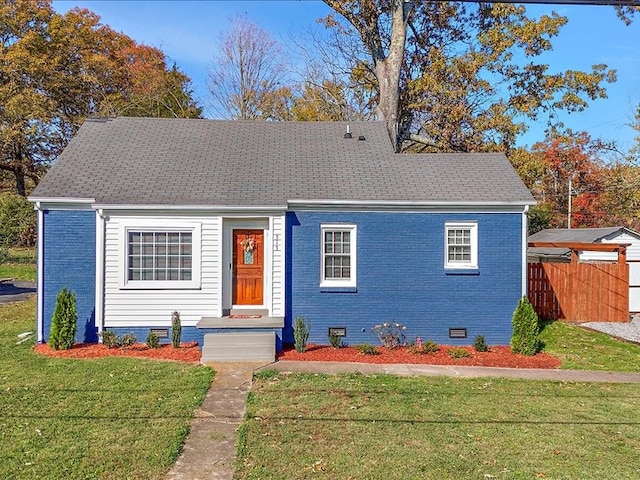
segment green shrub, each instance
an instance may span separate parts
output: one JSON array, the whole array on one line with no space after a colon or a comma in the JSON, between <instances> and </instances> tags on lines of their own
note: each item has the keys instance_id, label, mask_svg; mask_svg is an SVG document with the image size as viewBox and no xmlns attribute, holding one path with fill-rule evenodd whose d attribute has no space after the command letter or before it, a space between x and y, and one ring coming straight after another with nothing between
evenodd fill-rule
<instances>
[{"instance_id":1,"label":"green shrub","mask_svg":"<svg viewBox=\"0 0 640 480\"><path fill-rule=\"evenodd\" d=\"M413 354L426 354L438 352L440 348L438 344L432 340L427 340L423 342L421 339L417 339L416 343L409 347L409 352Z\"/></svg>"},{"instance_id":2,"label":"green shrub","mask_svg":"<svg viewBox=\"0 0 640 480\"><path fill-rule=\"evenodd\" d=\"M172 314L172 344L174 348L179 348L181 341L181 335L182 329L180 315L178 311L174 311Z\"/></svg>"},{"instance_id":3,"label":"green shrub","mask_svg":"<svg viewBox=\"0 0 640 480\"><path fill-rule=\"evenodd\" d=\"M479 335L475 337L474 343L474 347L476 351L481 352L487 352L488 350L488 346L486 342L485 338L483 335Z\"/></svg>"},{"instance_id":4,"label":"green shrub","mask_svg":"<svg viewBox=\"0 0 640 480\"><path fill-rule=\"evenodd\" d=\"M513 315L512 321L513 331L511 341L511 352L531 356L536 354L539 349L539 323L537 315L527 297L523 296L519 301Z\"/></svg>"},{"instance_id":5,"label":"green shrub","mask_svg":"<svg viewBox=\"0 0 640 480\"><path fill-rule=\"evenodd\" d=\"M341 348L343 345L342 341L342 337L332 332L332 333L329 334L329 341L332 347L335 348Z\"/></svg>"},{"instance_id":6,"label":"green shrub","mask_svg":"<svg viewBox=\"0 0 640 480\"><path fill-rule=\"evenodd\" d=\"M55 350L64 350L71 349L74 343L77 324L77 318L76 299L75 294L64 287L58 295L51 324L49 343Z\"/></svg>"},{"instance_id":7,"label":"green shrub","mask_svg":"<svg viewBox=\"0 0 640 480\"><path fill-rule=\"evenodd\" d=\"M13 193L5 192L0 195L0 238L2 238L5 246L32 246L35 244L36 222L36 215L32 204L25 198L19 195Z\"/></svg>"},{"instance_id":8,"label":"green shrub","mask_svg":"<svg viewBox=\"0 0 640 480\"><path fill-rule=\"evenodd\" d=\"M360 354L367 355L376 355L380 354L376 347L370 344L366 343L362 344L360 344L355 347L358 351Z\"/></svg>"},{"instance_id":9,"label":"green shrub","mask_svg":"<svg viewBox=\"0 0 640 480\"><path fill-rule=\"evenodd\" d=\"M116 348L120 346L120 340L116 333L112 331L107 330L103 330L101 334L102 341L105 346L110 349L112 348Z\"/></svg>"},{"instance_id":10,"label":"green shrub","mask_svg":"<svg viewBox=\"0 0 640 480\"><path fill-rule=\"evenodd\" d=\"M460 347L456 347L454 348L448 349L447 353L449 357L456 359L463 358L467 358L471 356L470 352L464 348Z\"/></svg>"},{"instance_id":11,"label":"green shrub","mask_svg":"<svg viewBox=\"0 0 640 480\"><path fill-rule=\"evenodd\" d=\"M159 348L160 344L159 338L158 335L150 331L148 335L147 336L146 343L149 348Z\"/></svg>"},{"instance_id":12,"label":"green shrub","mask_svg":"<svg viewBox=\"0 0 640 480\"><path fill-rule=\"evenodd\" d=\"M310 330L311 326L310 322L306 322L302 316L296 316L294 322L293 329L294 327L294 334L295 350L300 353L304 353L306 349L307 342L310 334Z\"/></svg>"},{"instance_id":13,"label":"green shrub","mask_svg":"<svg viewBox=\"0 0 640 480\"><path fill-rule=\"evenodd\" d=\"M122 336L120 340L120 345L123 347L129 347L134 345L137 341L137 339L133 333L129 333L122 335Z\"/></svg>"}]
</instances>

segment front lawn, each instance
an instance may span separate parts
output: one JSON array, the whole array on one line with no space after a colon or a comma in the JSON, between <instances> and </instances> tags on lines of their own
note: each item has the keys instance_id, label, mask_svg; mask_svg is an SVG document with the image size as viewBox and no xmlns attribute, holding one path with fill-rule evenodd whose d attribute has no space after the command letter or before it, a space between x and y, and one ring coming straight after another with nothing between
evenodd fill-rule
<instances>
[{"instance_id":1,"label":"front lawn","mask_svg":"<svg viewBox=\"0 0 640 480\"><path fill-rule=\"evenodd\" d=\"M306 375L265 372L256 377L249 401L247 418L241 427L237 479L302 479L311 478L378 479L567 479L640 478L640 464L635 461L640 453L640 385L524 381L503 379L463 379L443 377L408 377L349 375Z\"/></svg>"},{"instance_id":2,"label":"front lawn","mask_svg":"<svg viewBox=\"0 0 640 480\"><path fill-rule=\"evenodd\" d=\"M557 357L561 362L561 369L596 370L631 372L640 372L640 345L617 340L604 333L590 331L573 324L558 321L542 323L541 339L544 345L543 351Z\"/></svg>"},{"instance_id":3,"label":"front lawn","mask_svg":"<svg viewBox=\"0 0 640 480\"><path fill-rule=\"evenodd\" d=\"M4 263L0 263L0 278L11 278L15 280L26 281L36 281L36 257L35 248L29 247L12 247L8 249L8 257Z\"/></svg>"},{"instance_id":4,"label":"front lawn","mask_svg":"<svg viewBox=\"0 0 640 480\"><path fill-rule=\"evenodd\" d=\"M131 358L108 358L92 360L71 360L39 356L33 352L31 340L16 346L17 334L34 329L34 299L30 301L0 306L0 443L0 478L23 479L89 479L162 478L174 462L189 428L190 421L211 383L213 374L210 368L175 362L154 361Z\"/></svg>"}]
</instances>

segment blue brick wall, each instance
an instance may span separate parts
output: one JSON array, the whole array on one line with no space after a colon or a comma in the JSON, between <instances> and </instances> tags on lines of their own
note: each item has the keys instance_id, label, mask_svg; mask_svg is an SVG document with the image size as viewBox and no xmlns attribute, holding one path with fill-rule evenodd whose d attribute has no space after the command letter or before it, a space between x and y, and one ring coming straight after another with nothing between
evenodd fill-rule
<instances>
[{"instance_id":1,"label":"blue brick wall","mask_svg":"<svg viewBox=\"0 0 640 480\"><path fill-rule=\"evenodd\" d=\"M370 330L374 324L386 321L396 321L407 326L407 335L411 340L418 336L444 344L472 344L476 335L484 335L489 344L508 344L511 336L511 315L521 294L521 214L498 213L486 214L336 213L299 212L286 215L287 254L286 315L283 341L293 343L292 318L301 315L312 324L310 342L328 344L328 327L347 327L346 343L378 343ZM333 222L357 224L357 292L320 292L320 224ZM444 267L444 224L451 221L478 221L478 270L472 274L458 275L446 274ZM448 337L448 328L467 328L467 339L454 340Z\"/></svg>"},{"instance_id":2,"label":"blue brick wall","mask_svg":"<svg viewBox=\"0 0 640 480\"><path fill-rule=\"evenodd\" d=\"M204 335L208 333L226 333L249 332L263 332L267 331L276 333L276 350L281 352L282 348L281 329L269 328L262 329L256 328L241 329L219 328L214 328L202 329L194 327L182 326L181 342L197 342L200 350L204 342ZM160 339L160 343L171 343L171 339L172 331L170 327L162 326L157 326L153 327L131 327L133 328L120 327L114 328L110 327L106 329L114 332L120 336L129 333L133 333L139 343L145 343L148 335L151 328L168 329L168 338Z\"/></svg>"},{"instance_id":3,"label":"blue brick wall","mask_svg":"<svg viewBox=\"0 0 640 480\"><path fill-rule=\"evenodd\" d=\"M95 322L95 252L96 230L95 212L90 211L45 210L43 215L44 243L44 263L43 268L44 280L43 297L44 301L43 318L43 331L45 342L49 338L51 323L57 296L64 286L76 294L78 320L76 336L76 342L97 342L97 333Z\"/></svg>"}]
</instances>

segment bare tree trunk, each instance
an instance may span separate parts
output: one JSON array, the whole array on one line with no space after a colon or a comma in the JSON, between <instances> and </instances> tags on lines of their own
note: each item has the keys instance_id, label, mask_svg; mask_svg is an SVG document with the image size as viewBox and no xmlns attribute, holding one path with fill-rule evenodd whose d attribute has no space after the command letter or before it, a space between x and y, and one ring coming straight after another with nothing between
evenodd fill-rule
<instances>
[{"instance_id":1,"label":"bare tree trunk","mask_svg":"<svg viewBox=\"0 0 640 480\"><path fill-rule=\"evenodd\" d=\"M378 25L378 21L380 14L375 0L359 0L358 5L358 14L351 3L344 0L325 0L326 4L340 14L356 28L370 53L374 64L374 73L378 82L379 98L377 108L377 112L379 119L385 122L387 130L395 151L400 151L404 133L400 126L399 110L400 100L400 80L405 50L408 20L410 15L412 0L393 0L388 7L392 18L391 38L386 52Z\"/></svg>"},{"instance_id":2,"label":"bare tree trunk","mask_svg":"<svg viewBox=\"0 0 640 480\"><path fill-rule=\"evenodd\" d=\"M408 1L396 0L393 5L391 38L388 53L385 58L374 58L375 66L375 73L379 86L379 99L377 110L379 118L384 121L395 151L400 151L403 138L399 123L400 81L400 77L404 54L410 5Z\"/></svg>"}]
</instances>

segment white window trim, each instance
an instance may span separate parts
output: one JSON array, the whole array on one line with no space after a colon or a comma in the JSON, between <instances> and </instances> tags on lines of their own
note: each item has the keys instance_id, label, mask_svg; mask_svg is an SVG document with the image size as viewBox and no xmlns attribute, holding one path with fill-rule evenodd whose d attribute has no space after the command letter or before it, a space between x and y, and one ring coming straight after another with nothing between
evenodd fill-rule
<instances>
[{"instance_id":1,"label":"white window trim","mask_svg":"<svg viewBox=\"0 0 640 480\"><path fill-rule=\"evenodd\" d=\"M121 255L120 289L154 290L159 289L199 289L201 285L201 223L195 223L173 222L167 219L165 225L157 221L151 221L138 220L123 223L121 227L120 243ZM190 232L192 236L192 271L191 280L128 280L128 237L129 232Z\"/></svg>"},{"instance_id":2,"label":"white window trim","mask_svg":"<svg viewBox=\"0 0 640 480\"><path fill-rule=\"evenodd\" d=\"M478 269L478 226L477 222L445 222L444 237L444 263L445 269ZM468 262L450 262L448 252L449 254L448 234L449 230L453 230L456 229L469 229L471 238L471 260Z\"/></svg>"},{"instance_id":3,"label":"white window trim","mask_svg":"<svg viewBox=\"0 0 640 480\"><path fill-rule=\"evenodd\" d=\"M356 287L357 259L357 228L355 224L321 224L320 233L320 287ZM351 277L348 279L325 279L325 272L324 235L326 231L350 231L350 265Z\"/></svg>"}]
</instances>

